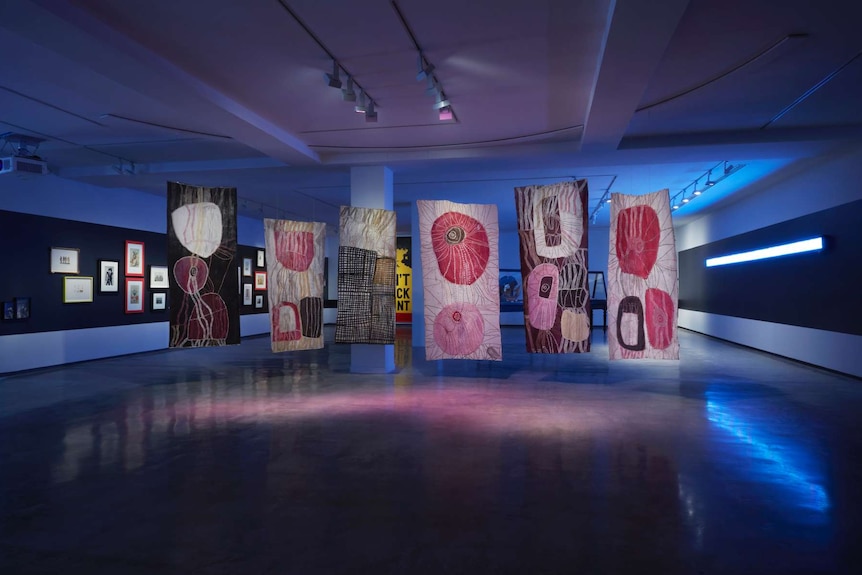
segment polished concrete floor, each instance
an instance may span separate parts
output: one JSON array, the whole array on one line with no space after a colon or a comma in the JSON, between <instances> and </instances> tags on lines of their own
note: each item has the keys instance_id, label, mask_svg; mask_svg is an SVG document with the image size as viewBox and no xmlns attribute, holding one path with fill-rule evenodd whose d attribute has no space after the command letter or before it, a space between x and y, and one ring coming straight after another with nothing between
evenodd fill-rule
<instances>
[{"instance_id":1,"label":"polished concrete floor","mask_svg":"<svg viewBox=\"0 0 862 575\"><path fill-rule=\"evenodd\" d=\"M100 361L0 378L0 573L103 574L538 573L859 573L862 562L862 382L685 332L681 333L682 361L608 362L604 333L596 330L592 355L532 356L525 353L522 329L506 328L503 362L425 362L406 340L395 349L400 371L394 375L373 376L348 374L350 346L332 345L321 351L273 355L266 338L251 338L232 348L168 351Z\"/></svg>"}]
</instances>

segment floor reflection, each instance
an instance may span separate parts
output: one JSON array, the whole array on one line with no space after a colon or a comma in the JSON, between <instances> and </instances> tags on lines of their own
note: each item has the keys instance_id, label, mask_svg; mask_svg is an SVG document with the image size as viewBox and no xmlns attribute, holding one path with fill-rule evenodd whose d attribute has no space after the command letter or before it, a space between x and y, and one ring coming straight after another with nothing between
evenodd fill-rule
<instances>
[{"instance_id":1,"label":"floor reflection","mask_svg":"<svg viewBox=\"0 0 862 575\"><path fill-rule=\"evenodd\" d=\"M0 381L5 399L0 429L0 573L449 573L626 573L841 572L858 559L859 508L856 412L862 401L858 382L683 333L683 362L609 362L596 355L536 358L523 352L523 332L504 329L504 366L496 371L481 362L426 362L402 342L396 349L399 372L383 376L348 374L349 345L313 352L272 356L264 339L248 340L239 348L137 356L18 376ZM65 400L40 401L30 396L46 391ZM723 367L706 366L705 356Z\"/></svg>"}]
</instances>

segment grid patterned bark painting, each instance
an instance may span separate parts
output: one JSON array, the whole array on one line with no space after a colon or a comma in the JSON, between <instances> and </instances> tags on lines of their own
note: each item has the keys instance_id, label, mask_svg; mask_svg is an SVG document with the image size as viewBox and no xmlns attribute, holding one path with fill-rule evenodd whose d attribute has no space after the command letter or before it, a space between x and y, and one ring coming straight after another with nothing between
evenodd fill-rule
<instances>
[{"instance_id":1,"label":"grid patterned bark painting","mask_svg":"<svg viewBox=\"0 0 862 575\"><path fill-rule=\"evenodd\" d=\"M323 320L323 280L325 227L323 223L265 219L264 224L271 327L271 350L275 352L322 348L324 344L322 328Z\"/></svg>"},{"instance_id":2,"label":"grid patterned bark painting","mask_svg":"<svg viewBox=\"0 0 862 575\"><path fill-rule=\"evenodd\" d=\"M396 250L395 245L396 220L395 211L342 206L340 213L340 244L338 254L338 306L336 324L335 341L339 343L393 344L395 336L395 286L396 282L395 263Z\"/></svg>"},{"instance_id":3,"label":"grid patterned bark painting","mask_svg":"<svg viewBox=\"0 0 862 575\"><path fill-rule=\"evenodd\" d=\"M235 256L237 252L237 204L235 188L212 188L169 182L167 189L167 248L170 284L170 347L201 347L240 344L239 316L239 289Z\"/></svg>"},{"instance_id":4,"label":"grid patterned bark painting","mask_svg":"<svg viewBox=\"0 0 862 575\"><path fill-rule=\"evenodd\" d=\"M637 196L612 193L608 289L609 359L679 359L679 347L677 335L678 287L677 259L668 190Z\"/></svg>"},{"instance_id":5,"label":"grid patterned bark painting","mask_svg":"<svg viewBox=\"0 0 862 575\"><path fill-rule=\"evenodd\" d=\"M524 279L524 315L527 351L531 353L559 353L588 352L590 348L591 317L588 284L588 216L587 211L588 187L586 179L543 186L530 186L515 188L515 192L522 275Z\"/></svg>"},{"instance_id":6,"label":"grid patterned bark painting","mask_svg":"<svg viewBox=\"0 0 862 575\"><path fill-rule=\"evenodd\" d=\"M500 309L498 284L499 266L498 245L499 231L496 205L460 204L447 201L421 201L417 202L420 228L424 302L426 359L477 359L502 360L499 317Z\"/></svg>"}]
</instances>

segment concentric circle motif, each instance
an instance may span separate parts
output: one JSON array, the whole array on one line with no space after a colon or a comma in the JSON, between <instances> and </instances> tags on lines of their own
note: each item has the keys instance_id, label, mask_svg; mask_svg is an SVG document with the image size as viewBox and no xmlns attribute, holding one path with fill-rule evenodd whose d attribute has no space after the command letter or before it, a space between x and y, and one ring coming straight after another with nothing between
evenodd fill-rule
<instances>
[{"instance_id":1,"label":"concentric circle motif","mask_svg":"<svg viewBox=\"0 0 862 575\"><path fill-rule=\"evenodd\" d=\"M463 356L471 354L478 349L484 339L484 323L480 311L474 304L466 303L457 303L444 306L434 319L433 337L438 346L447 354L453 356Z\"/></svg>"},{"instance_id":2,"label":"concentric circle motif","mask_svg":"<svg viewBox=\"0 0 862 575\"><path fill-rule=\"evenodd\" d=\"M447 212L436 219L432 225L431 234L432 245L441 275L451 283L462 285L471 285L483 274L488 264L490 256L489 238L484 226L475 218L458 212Z\"/></svg>"},{"instance_id":3,"label":"concentric circle motif","mask_svg":"<svg viewBox=\"0 0 862 575\"><path fill-rule=\"evenodd\" d=\"M191 294L198 293L205 285L208 278L209 270L205 261L196 256L186 256L179 259L175 264L173 270L174 276L179 287L186 293Z\"/></svg>"}]
</instances>

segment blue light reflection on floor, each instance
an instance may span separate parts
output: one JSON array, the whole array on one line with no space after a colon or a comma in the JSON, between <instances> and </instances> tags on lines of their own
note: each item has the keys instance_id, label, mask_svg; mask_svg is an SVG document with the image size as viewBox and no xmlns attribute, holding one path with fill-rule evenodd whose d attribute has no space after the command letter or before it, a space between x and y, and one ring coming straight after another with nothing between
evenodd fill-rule
<instances>
[{"instance_id":1,"label":"blue light reflection on floor","mask_svg":"<svg viewBox=\"0 0 862 575\"><path fill-rule=\"evenodd\" d=\"M820 512L826 512L830 506L830 500L822 486L812 480L810 476L791 463L794 453L771 446L776 442L770 442L767 437L759 436L743 418L735 416L732 411L707 393L706 409L709 421L731 434L738 440L747 445L750 450L747 456L768 461L769 471L780 476L780 484L792 491L796 504Z\"/></svg>"}]
</instances>

